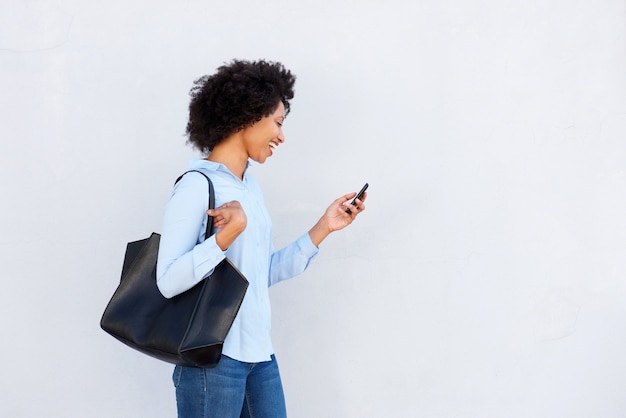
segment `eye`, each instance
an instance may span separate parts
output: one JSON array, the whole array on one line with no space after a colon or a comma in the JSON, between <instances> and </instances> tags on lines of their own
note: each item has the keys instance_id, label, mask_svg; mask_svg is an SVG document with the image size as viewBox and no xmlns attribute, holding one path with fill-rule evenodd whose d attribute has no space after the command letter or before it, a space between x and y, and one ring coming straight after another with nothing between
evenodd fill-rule
<instances>
[{"instance_id":1,"label":"eye","mask_svg":"<svg viewBox=\"0 0 626 418\"><path fill-rule=\"evenodd\" d=\"M279 127L282 127L283 126L283 122L277 121L276 122Z\"/></svg>"}]
</instances>

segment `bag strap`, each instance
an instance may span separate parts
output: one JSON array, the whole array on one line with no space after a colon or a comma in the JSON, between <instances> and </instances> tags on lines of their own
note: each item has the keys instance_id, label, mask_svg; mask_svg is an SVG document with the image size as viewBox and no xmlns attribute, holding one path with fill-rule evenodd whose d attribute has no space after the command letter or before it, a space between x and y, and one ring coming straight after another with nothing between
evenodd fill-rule
<instances>
[{"instance_id":1,"label":"bag strap","mask_svg":"<svg viewBox=\"0 0 626 418\"><path fill-rule=\"evenodd\" d=\"M175 184L179 182L186 173L192 172L196 172L202 174L206 179L208 183L208 189L209 193L208 202L208 209L214 209L215 202L214 191L213 183L207 175L202 172L198 170L189 170L181 175L175 182ZM206 229L205 236L205 240L209 238L213 233L213 216L208 216Z\"/></svg>"}]
</instances>

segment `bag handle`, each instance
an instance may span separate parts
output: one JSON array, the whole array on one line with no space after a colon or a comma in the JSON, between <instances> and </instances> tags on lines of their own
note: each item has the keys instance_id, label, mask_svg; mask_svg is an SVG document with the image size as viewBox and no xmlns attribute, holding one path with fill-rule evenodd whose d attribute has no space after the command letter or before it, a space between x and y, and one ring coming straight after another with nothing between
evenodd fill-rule
<instances>
[{"instance_id":1,"label":"bag handle","mask_svg":"<svg viewBox=\"0 0 626 418\"><path fill-rule=\"evenodd\" d=\"M196 172L202 174L206 179L208 183L209 198L208 199L208 209L214 209L215 201L214 192L214 188L212 182L209 177L205 174L198 170L189 170L181 175L175 182L175 184L182 179L184 175L190 172ZM209 238L213 233L213 216L208 215L205 236L205 240Z\"/></svg>"}]
</instances>

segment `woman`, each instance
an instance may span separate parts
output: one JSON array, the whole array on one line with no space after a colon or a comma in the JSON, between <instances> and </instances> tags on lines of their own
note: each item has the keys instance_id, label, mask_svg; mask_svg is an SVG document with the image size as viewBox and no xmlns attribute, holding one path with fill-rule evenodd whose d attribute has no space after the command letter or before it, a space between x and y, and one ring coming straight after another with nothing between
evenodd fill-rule
<instances>
[{"instance_id":1,"label":"woman","mask_svg":"<svg viewBox=\"0 0 626 418\"><path fill-rule=\"evenodd\" d=\"M258 417L278 418L286 416L284 396L280 377L270 338L270 311L268 287L303 272L317 253L319 244L332 232L348 226L364 209L365 195L353 205L349 202L356 193L347 194L335 200L311 229L290 245L278 251L272 247L272 226L259 186L251 174L249 160L263 164L285 140L282 127L290 108L295 77L279 63L236 60L219 68L215 74L199 78L192 89L187 135L190 143L208 157L191 162L189 169L202 171L212 180L215 190L215 210L207 211L207 180L199 173L187 173L175 186L166 208L158 258L157 281L160 291L167 297L172 297L189 289L208 275L221 260L228 257L248 279L249 286L242 305L224 344L222 356L217 366L209 369L176 366L173 377L179 417ZM205 241L204 236L208 214L212 215L217 232Z\"/></svg>"}]
</instances>

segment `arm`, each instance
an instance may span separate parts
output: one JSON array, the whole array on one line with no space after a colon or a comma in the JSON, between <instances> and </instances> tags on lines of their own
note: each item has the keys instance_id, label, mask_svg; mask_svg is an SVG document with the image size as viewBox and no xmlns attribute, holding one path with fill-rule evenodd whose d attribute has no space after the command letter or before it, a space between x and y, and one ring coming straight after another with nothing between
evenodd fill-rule
<instances>
[{"instance_id":1,"label":"arm","mask_svg":"<svg viewBox=\"0 0 626 418\"><path fill-rule=\"evenodd\" d=\"M245 227L245 221L241 221L241 211L234 210L238 213L230 227L226 227L204 241L204 237L208 196L206 180L199 174L190 173L183 177L175 186L169 201L166 205L157 265L157 285L164 296L170 298L188 290L212 272L214 267L226 257L222 248L227 248ZM232 209L224 211L229 218L233 218Z\"/></svg>"},{"instance_id":2,"label":"arm","mask_svg":"<svg viewBox=\"0 0 626 418\"><path fill-rule=\"evenodd\" d=\"M292 244L276 252L272 252L270 267L269 287L283 280L289 279L303 272L319 251L319 245L330 233L344 228L352 223L358 214L365 209L364 202L367 196L366 192L361 200L357 199L355 206L349 203L350 199L354 198L357 193L351 193L336 199L327 209L324 214L314 226L305 234ZM350 207L351 213L345 211Z\"/></svg>"}]
</instances>

